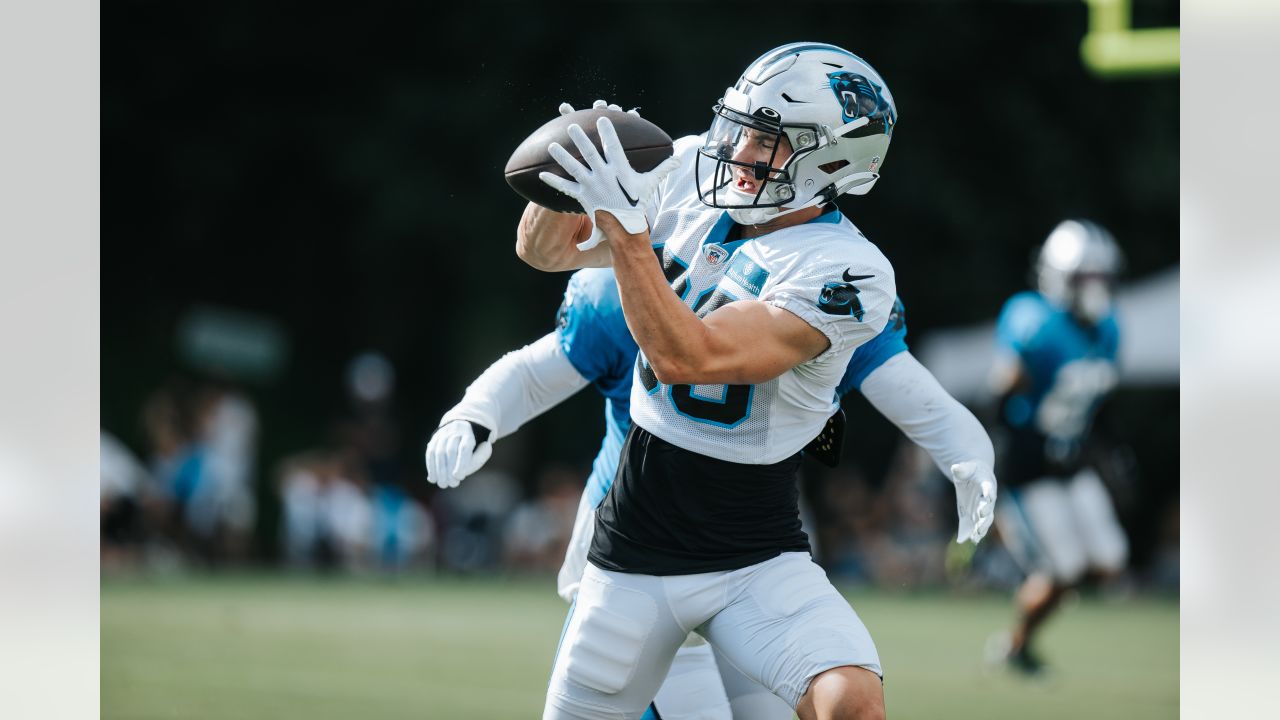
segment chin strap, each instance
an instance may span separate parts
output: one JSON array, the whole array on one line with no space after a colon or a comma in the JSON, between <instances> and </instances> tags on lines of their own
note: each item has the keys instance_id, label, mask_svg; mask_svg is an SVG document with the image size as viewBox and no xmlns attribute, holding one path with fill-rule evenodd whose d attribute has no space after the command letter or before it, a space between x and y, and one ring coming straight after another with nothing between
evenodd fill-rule
<instances>
[{"instance_id":1,"label":"chin strap","mask_svg":"<svg viewBox=\"0 0 1280 720\"><path fill-rule=\"evenodd\" d=\"M741 225L761 225L781 217L820 205L824 202L832 202L842 195L865 195L879 179L879 173L857 173L841 179L840 183L832 183L797 208L742 208L728 210L728 216Z\"/></svg>"},{"instance_id":2,"label":"chin strap","mask_svg":"<svg viewBox=\"0 0 1280 720\"><path fill-rule=\"evenodd\" d=\"M728 213L734 221L744 225L760 225L789 214L822 204L834 201L838 197L845 194L864 195L873 187L879 177L879 173L865 172L848 176L829 186L802 205L792 208L749 208L729 209Z\"/></svg>"},{"instance_id":3,"label":"chin strap","mask_svg":"<svg viewBox=\"0 0 1280 720\"><path fill-rule=\"evenodd\" d=\"M859 195L863 195L870 191L879 178L879 174L872 172L854 173L842 179L835 188L834 195L837 196L845 194Z\"/></svg>"},{"instance_id":4,"label":"chin strap","mask_svg":"<svg viewBox=\"0 0 1280 720\"><path fill-rule=\"evenodd\" d=\"M776 207L727 209L732 220L743 225L761 225L772 221L780 217L828 202L826 196L820 193L801 206L793 208L780 208Z\"/></svg>"}]
</instances>

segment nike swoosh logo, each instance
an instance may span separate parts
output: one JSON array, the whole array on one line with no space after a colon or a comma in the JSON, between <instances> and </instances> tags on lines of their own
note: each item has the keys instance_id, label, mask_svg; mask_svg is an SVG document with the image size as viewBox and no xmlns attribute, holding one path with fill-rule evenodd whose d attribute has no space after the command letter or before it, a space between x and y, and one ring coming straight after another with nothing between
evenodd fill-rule
<instances>
[{"instance_id":1,"label":"nike swoosh logo","mask_svg":"<svg viewBox=\"0 0 1280 720\"><path fill-rule=\"evenodd\" d=\"M849 274L849 269L845 270L842 275L843 281L850 282L858 280L867 279L874 277L875 276L871 275L853 276Z\"/></svg>"},{"instance_id":2,"label":"nike swoosh logo","mask_svg":"<svg viewBox=\"0 0 1280 720\"><path fill-rule=\"evenodd\" d=\"M636 207L638 203L638 199L633 199L630 195L622 185L620 180L614 179L617 183L619 188L622 192L624 196L629 203L631 207Z\"/></svg>"}]
</instances>

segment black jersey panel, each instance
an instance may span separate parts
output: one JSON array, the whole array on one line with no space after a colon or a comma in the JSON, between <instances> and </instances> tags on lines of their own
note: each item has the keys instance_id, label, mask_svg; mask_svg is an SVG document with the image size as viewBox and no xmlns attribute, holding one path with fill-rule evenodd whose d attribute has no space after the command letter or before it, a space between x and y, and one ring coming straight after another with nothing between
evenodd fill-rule
<instances>
[{"instance_id":1,"label":"black jersey panel","mask_svg":"<svg viewBox=\"0 0 1280 720\"><path fill-rule=\"evenodd\" d=\"M775 557L784 552L809 550L808 539L800 525L796 477L801 461L800 453L771 465L740 464L709 457L680 448L654 436L634 422L623 447L618 471L610 491L597 509L595 531L588 559L598 567L619 572L665 575L687 574L738 569Z\"/></svg>"}]
</instances>

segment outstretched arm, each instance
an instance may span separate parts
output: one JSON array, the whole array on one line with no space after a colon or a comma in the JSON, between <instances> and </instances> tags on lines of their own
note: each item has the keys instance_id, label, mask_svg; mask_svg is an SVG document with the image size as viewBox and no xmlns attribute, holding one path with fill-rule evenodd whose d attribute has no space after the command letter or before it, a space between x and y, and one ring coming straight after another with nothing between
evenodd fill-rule
<instances>
[{"instance_id":1,"label":"outstretched arm","mask_svg":"<svg viewBox=\"0 0 1280 720\"><path fill-rule=\"evenodd\" d=\"M989 467L994 466L994 454L991 440L980 422L966 407L949 395L932 374L909 352L901 352L888 360L867 376L860 389L873 406L900 429L912 441L927 451L939 469L949 477L951 465L973 460L984 463Z\"/></svg>"},{"instance_id":2,"label":"outstretched arm","mask_svg":"<svg viewBox=\"0 0 1280 720\"><path fill-rule=\"evenodd\" d=\"M929 453L934 462L956 485L960 518L959 543L970 538L976 543L984 536L992 521L996 494L996 481L993 473L994 455L991 440L982 425L970 411L946 392L931 373L909 352L901 352L888 360L866 377L860 389L873 406L898 427L910 439Z\"/></svg>"},{"instance_id":3,"label":"outstretched arm","mask_svg":"<svg viewBox=\"0 0 1280 720\"><path fill-rule=\"evenodd\" d=\"M452 487L485 464L492 450L492 442L514 432L526 422L562 402L588 384L566 357L555 334L550 333L531 344L506 354L483 372L467 389L463 399L442 417L439 428L430 441L425 456L430 481L442 487ZM471 422L488 432L486 437L476 438Z\"/></svg>"}]
</instances>

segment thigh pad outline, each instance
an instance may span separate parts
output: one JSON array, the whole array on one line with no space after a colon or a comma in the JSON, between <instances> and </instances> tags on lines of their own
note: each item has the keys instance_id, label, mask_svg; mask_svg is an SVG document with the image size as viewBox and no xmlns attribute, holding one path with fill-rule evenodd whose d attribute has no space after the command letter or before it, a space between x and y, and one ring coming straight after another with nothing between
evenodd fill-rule
<instances>
[{"instance_id":1,"label":"thigh pad outline","mask_svg":"<svg viewBox=\"0 0 1280 720\"><path fill-rule=\"evenodd\" d=\"M567 653L566 675L569 680L584 687L606 694L618 693L630 683L645 644L653 629L657 616L657 605L653 598L640 591L604 583L592 582L588 578L580 590L579 603L580 620L575 639ZM584 608L582 601L585 593L601 594Z\"/></svg>"}]
</instances>

